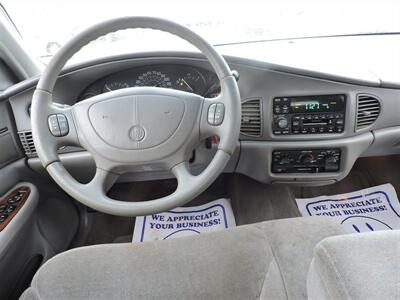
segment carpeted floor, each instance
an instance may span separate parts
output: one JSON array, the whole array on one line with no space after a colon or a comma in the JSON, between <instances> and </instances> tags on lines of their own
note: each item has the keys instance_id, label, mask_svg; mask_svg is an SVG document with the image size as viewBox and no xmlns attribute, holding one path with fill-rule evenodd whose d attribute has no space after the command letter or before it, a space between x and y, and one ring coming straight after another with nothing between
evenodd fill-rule
<instances>
[{"instance_id":1,"label":"carpeted floor","mask_svg":"<svg viewBox=\"0 0 400 300\"><path fill-rule=\"evenodd\" d=\"M332 185L317 187L292 187L261 184L243 175L234 174L221 176L208 190L186 205L194 207L222 197L227 197L231 199L237 225L241 225L269 220L296 217L300 216L294 198L303 198L350 192L376 185L387 183L392 183L398 193L400 192L400 156L365 158L359 159L348 176L343 180ZM104 243L121 242L130 242L134 226L134 218L117 217L93 211L93 220L87 243L88 245ZM110 197L125 201L144 201L164 196L173 192L176 187L176 180L163 180L150 182L124 183L115 185L109 193Z\"/></svg>"}]
</instances>

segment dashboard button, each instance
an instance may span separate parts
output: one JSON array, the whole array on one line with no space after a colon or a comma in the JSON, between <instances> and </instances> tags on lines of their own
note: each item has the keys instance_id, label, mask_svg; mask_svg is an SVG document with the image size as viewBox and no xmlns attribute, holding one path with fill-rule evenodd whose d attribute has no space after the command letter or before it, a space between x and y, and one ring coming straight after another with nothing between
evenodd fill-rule
<instances>
[{"instance_id":1,"label":"dashboard button","mask_svg":"<svg viewBox=\"0 0 400 300\"><path fill-rule=\"evenodd\" d=\"M336 122L337 125L343 125L344 124L344 120L342 119L337 119Z\"/></svg>"}]
</instances>

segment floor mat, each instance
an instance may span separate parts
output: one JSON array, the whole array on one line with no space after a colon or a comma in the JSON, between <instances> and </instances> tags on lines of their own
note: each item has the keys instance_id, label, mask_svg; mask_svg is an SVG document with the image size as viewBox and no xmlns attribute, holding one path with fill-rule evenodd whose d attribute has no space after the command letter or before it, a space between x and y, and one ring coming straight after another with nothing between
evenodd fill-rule
<instances>
[{"instance_id":1,"label":"floor mat","mask_svg":"<svg viewBox=\"0 0 400 300\"><path fill-rule=\"evenodd\" d=\"M236 226L235 220L230 201L231 200L222 198L200 206L190 207L181 207L161 213L136 218L133 236L133 242L142 242L169 239L192 235L197 235L208 232L226 229Z\"/></svg>"},{"instance_id":2,"label":"floor mat","mask_svg":"<svg viewBox=\"0 0 400 300\"><path fill-rule=\"evenodd\" d=\"M351 233L358 232L363 232L396 229L400 229L400 204L394 187L390 184L385 184L364 189L354 192L336 195L326 196L320 196L312 198L297 198L296 201L302 216L325 216L339 219L341 223L347 231Z\"/></svg>"}]
</instances>

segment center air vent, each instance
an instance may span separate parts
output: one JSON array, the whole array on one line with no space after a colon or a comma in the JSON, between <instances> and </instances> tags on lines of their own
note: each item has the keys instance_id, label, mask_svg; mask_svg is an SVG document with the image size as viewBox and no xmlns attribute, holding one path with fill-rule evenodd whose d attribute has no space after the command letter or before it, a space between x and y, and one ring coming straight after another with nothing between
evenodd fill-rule
<instances>
[{"instance_id":1,"label":"center air vent","mask_svg":"<svg viewBox=\"0 0 400 300\"><path fill-rule=\"evenodd\" d=\"M250 100L245 100L242 104L241 130L241 134L248 136L257 137L261 137L261 108L260 99L254 99Z\"/></svg>"},{"instance_id":2,"label":"center air vent","mask_svg":"<svg viewBox=\"0 0 400 300\"><path fill-rule=\"evenodd\" d=\"M373 96L362 94L358 94L357 97L357 109L356 126L356 130L360 130L370 126L376 121L380 114L381 106L379 100Z\"/></svg>"},{"instance_id":3,"label":"center air vent","mask_svg":"<svg viewBox=\"0 0 400 300\"><path fill-rule=\"evenodd\" d=\"M22 145L24 149L25 153L28 157L31 157L36 155L36 151L33 140L31 131L25 131L21 132L18 132L19 137Z\"/></svg>"}]
</instances>

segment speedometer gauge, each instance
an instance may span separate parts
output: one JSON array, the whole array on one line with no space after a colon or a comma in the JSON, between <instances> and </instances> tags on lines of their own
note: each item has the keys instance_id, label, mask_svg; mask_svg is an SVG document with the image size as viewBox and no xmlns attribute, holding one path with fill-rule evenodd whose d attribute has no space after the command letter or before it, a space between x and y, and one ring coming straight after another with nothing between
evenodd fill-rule
<instances>
[{"instance_id":1,"label":"speedometer gauge","mask_svg":"<svg viewBox=\"0 0 400 300\"><path fill-rule=\"evenodd\" d=\"M154 71L148 71L140 75L135 82L136 86L158 87L167 88L171 88L172 84L170 78L165 74L159 71L152 70Z\"/></svg>"}]
</instances>

